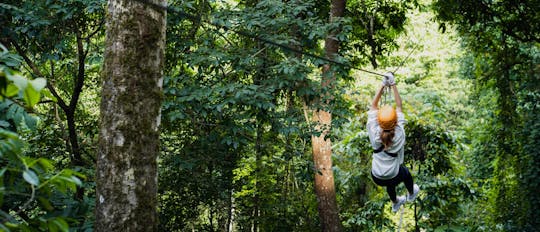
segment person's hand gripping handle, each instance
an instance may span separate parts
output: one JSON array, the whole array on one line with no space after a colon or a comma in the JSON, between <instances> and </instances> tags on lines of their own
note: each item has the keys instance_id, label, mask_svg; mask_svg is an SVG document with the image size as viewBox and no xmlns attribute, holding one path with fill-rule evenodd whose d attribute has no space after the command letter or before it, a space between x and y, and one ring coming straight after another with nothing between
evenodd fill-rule
<instances>
[{"instance_id":1,"label":"person's hand gripping handle","mask_svg":"<svg viewBox=\"0 0 540 232\"><path fill-rule=\"evenodd\" d=\"M396 84L395 82L395 78L392 72L388 72L384 74L383 81L383 85L386 86L392 86Z\"/></svg>"}]
</instances>

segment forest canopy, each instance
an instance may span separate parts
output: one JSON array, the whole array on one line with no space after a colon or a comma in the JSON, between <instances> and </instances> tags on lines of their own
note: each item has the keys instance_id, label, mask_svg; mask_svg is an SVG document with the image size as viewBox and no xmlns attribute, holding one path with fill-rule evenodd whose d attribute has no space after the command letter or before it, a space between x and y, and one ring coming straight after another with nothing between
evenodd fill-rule
<instances>
[{"instance_id":1,"label":"forest canopy","mask_svg":"<svg viewBox=\"0 0 540 232\"><path fill-rule=\"evenodd\" d=\"M540 1L388 0L277 1L77 0L3 0L0 7L0 231L120 231L128 224L137 231L537 231L540 226L540 173L538 145L540 129ZM406 138L404 163L421 189L418 198L394 214L386 190L373 182L371 175L373 148L369 141L366 124L371 102L386 72L393 72L402 98ZM382 97L384 103L395 104L396 99L389 92ZM408 193L404 185L398 185L399 196Z\"/></svg>"}]
</instances>

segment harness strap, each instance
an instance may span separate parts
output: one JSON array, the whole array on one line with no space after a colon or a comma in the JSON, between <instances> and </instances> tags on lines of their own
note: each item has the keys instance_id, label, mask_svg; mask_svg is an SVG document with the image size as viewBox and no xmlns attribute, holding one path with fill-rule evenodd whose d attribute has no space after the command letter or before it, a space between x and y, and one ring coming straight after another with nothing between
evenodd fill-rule
<instances>
[{"instance_id":1,"label":"harness strap","mask_svg":"<svg viewBox=\"0 0 540 232\"><path fill-rule=\"evenodd\" d=\"M392 153L385 151L384 152L384 153L390 156L395 158L396 157L399 155L396 153ZM377 153L378 153L384 150L384 145L378 148L379 149L374 149L374 151L372 152Z\"/></svg>"}]
</instances>

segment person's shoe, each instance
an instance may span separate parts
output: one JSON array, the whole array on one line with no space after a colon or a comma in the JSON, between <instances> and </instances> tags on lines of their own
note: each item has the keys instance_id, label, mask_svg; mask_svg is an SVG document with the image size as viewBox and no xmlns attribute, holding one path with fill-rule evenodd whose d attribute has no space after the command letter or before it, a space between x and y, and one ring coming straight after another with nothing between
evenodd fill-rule
<instances>
[{"instance_id":1,"label":"person's shoe","mask_svg":"<svg viewBox=\"0 0 540 232\"><path fill-rule=\"evenodd\" d=\"M397 212L399 209L401 205L405 204L406 200L405 196L397 196L395 204L393 201L392 204L392 212Z\"/></svg>"},{"instance_id":2,"label":"person's shoe","mask_svg":"<svg viewBox=\"0 0 540 232\"><path fill-rule=\"evenodd\" d=\"M411 202L415 200L420 190L419 186L416 184L414 184L413 189L413 194L408 194L407 199L407 201Z\"/></svg>"}]
</instances>

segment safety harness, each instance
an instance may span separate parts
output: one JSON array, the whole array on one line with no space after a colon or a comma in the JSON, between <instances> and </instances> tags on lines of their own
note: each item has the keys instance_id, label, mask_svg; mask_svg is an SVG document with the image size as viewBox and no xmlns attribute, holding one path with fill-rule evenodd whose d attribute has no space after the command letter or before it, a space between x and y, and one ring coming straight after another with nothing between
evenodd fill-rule
<instances>
[{"instance_id":1,"label":"safety harness","mask_svg":"<svg viewBox=\"0 0 540 232\"><path fill-rule=\"evenodd\" d=\"M399 155L396 153L392 153L385 151L384 152L384 153L390 156L395 158L396 157ZM373 149L375 150L372 152L377 153L378 153L384 150L384 145L383 145L377 149Z\"/></svg>"}]
</instances>

